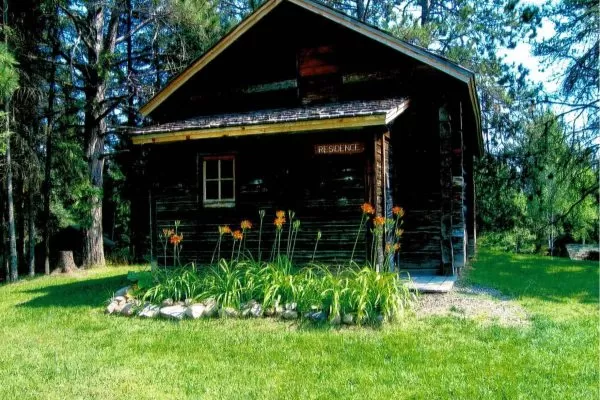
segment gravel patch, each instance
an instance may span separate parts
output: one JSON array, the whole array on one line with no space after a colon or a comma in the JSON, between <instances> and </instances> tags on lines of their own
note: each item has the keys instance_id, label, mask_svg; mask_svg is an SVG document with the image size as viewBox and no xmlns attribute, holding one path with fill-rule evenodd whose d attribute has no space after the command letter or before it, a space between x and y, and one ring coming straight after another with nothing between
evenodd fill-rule
<instances>
[{"instance_id":1,"label":"gravel patch","mask_svg":"<svg viewBox=\"0 0 600 400\"><path fill-rule=\"evenodd\" d=\"M416 313L418 317L439 316L451 316L476 320L484 325L498 324L502 326L521 327L531 326L528 315L524 308L514 300L495 289L472 285L468 285L458 282L450 292L441 294L435 293L421 295L415 308Z\"/></svg>"}]
</instances>

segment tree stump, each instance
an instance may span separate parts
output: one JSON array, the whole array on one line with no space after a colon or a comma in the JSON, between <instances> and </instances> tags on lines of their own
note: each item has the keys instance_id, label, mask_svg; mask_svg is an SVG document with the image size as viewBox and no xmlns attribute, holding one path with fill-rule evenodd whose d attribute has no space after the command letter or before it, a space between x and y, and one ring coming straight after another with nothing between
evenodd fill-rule
<instances>
[{"instance_id":1,"label":"tree stump","mask_svg":"<svg viewBox=\"0 0 600 400\"><path fill-rule=\"evenodd\" d=\"M73 251L60 251L57 264L57 267L53 270L52 275L63 273L69 273L79 270L75 263L73 257Z\"/></svg>"}]
</instances>

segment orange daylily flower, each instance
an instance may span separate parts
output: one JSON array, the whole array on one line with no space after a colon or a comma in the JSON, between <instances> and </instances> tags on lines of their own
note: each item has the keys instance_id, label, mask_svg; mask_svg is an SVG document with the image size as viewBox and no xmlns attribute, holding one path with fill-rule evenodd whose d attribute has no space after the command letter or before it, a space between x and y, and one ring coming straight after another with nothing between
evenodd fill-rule
<instances>
[{"instance_id":1,"label":"orange daylily flower","mask_svg":"<svg viewBox=\"0 0 600 400\"><path fill-rule=\"evenodd\" d=\"M285 219L285 211L281 210L277 210L279 211L276 211L276 216L278 219L281 218Z\"/></svg>"},{"instance_id":2,"label":"orange daylily flower","mask_svg":"<svg viewBox=\"0 0 600 400\"><path fill-rule=\"evenodd\" d=\"M173 234L170 239L170 243L176 245L177 245L181 242L183 238L183 234L179 235Z\"/></svg>"},{"instance_id":3,"label":"orange daylily flower","mask_svg":"<svg viewBox=\"0 0 600 400\"><path fill-rule=\"evenodd\" d=\"M375 213L375 211L372 205L368 203L365 203L361 205L361 209L364 215L365 214L371 214L371 215Z\"/></svg>"},{"instance_id":4,"label":"orange daylily flower","mask_svg":"<svg viewBox=\"0 0 600 400\"><path fill-rule=\"evenodd\" d=\"M379 227L384 225L386 221L386 220L384 217L380 216L376 216L373 220L375 227Z\"/></svg>"},{"instance_id":5,"label":"orange daylily flower","mask_svg":"<svg viewBox=\"0 0 600 400\"><path fill-rule=\"evenodd\" d=\"M387 243L385 249L386 253L391 253L392 251L397 252L400 250L400 244L398 243L396 243L392 245L391 243Z\"/></svg>"},{"instance_id":6,"label":"orange daylily flower","mask_svg":"<svg viewBox=\"0 0 600 400\"><path fill-rule=\"evenodd\" d=\"M232 237L233 235L234 240L242 240L243 236L242 232L240 230L236 230L232 232Z\"/></svg>"},{"instance_id":7,"label":"orange daylily flower","mask_svg":"<svg viewBox=\"0 0 600 400\"><path fill-rule=\"evenodd\" d=\"M404 215L404 210L403 208L399 206L396 206L392 208L392 212L394 216L395 215L399 217L403 217Z\"/></svg>"},{"instance_id":8,"label":"orange daylily flower","mask_svg":"<svg viewBox=\"0 0 600 400\"><path fill-rule=\"evenodd\" d=\"M281 229L284 224L286 223L286 219L283 217L279 217L274 220L274 225L275 225L277 229Z\"/></svg>"},{"instance_id":9,"label":"orange daylily flower","mask_svg":"<svg viewBox=\"0 0 600 400\"><path fill-rule=\"evenodd\" d=\"M246 230L251 229L253 225L252 225L251 221L247 220L243 220L240 225L242 229L242 230Z\"/></svg>"},{"instance_id":10,"label":"orange daylily flower","mask_svg":"<svg viewBox=\"0 0 600 400\"><path fill-rule=\"evenodd\" d=\"M223 226L219 226L219 234L222 235L226 234L231 233L231 230L229 226L225 225Z\"/></svg>"}]
</instances>

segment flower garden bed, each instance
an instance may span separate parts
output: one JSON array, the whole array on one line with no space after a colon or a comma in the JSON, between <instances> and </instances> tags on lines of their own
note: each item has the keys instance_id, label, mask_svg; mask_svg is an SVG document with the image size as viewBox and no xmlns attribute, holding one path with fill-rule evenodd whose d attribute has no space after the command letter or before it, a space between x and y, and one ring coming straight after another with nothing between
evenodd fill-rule
<instances>
[{"instance_id":1,"label":"flower garden bed","mask_svg":"<svg viewBox=\"0 0 600 400\"><path fill-rule=\"evenodd\" d=\"M184 318L243 317L272 317L288 320L303 319L316 322L328 321L333 324L377 324L398 319L409 306L414 296L394 273L379 273L367 267L360 269L348 269L336 274L323 267L308 267L297 270L284 258L276 262L228 262L222 259L217 267L196 271L192 265L172 270L167 269L130 273L131 286L120 289L111 299L106 309L107 313L150 318L161 317L179 320Z\"/></svg>"}]
</instances>

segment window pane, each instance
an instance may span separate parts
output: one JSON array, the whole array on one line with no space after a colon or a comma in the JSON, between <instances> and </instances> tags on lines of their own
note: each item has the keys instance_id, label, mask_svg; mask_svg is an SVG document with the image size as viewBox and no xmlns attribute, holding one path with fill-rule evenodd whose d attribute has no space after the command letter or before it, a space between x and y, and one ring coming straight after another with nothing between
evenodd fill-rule
<instances>
[{"instance_id":1,"label":"window pane","mask_svg":"<svg viewBox=\"0 0 600 400\"><path fill-rule=\"evenodd\" d=\"M224 199L233 199L234 197L234 182L231 180L224 180L226 181L221 181L221 198Z\"/></svg>"},{"instance_id":2,"label":"window pane","mask_svg":"<svg viewBox=\"0 0 600 400\"><path fill-rule=\"evenodd\" d=\"M209 179L218 179L218 160L206 160L205 162L206 174L206 178Z\"/></svg>"},{"instance_id":3,"label":"window pane","mask_svg":"<svg viewBox=\"0 0 600 400\"><path fill-rule=\"evenodd\" d=\"M206 194L205 198L208 200L217 200L219 199L218 194L218 181L207 181L206 184Z\"/></svg>"},{"instance_id":4,"label":"window pane","mask_svg":"<svg viewBox=\"0 0 600 400\"><path fill-rule=\"evenodd\" d=\"M221 178L233 178L233 160L221 160Z\"/></svg>"}]
</instances>

